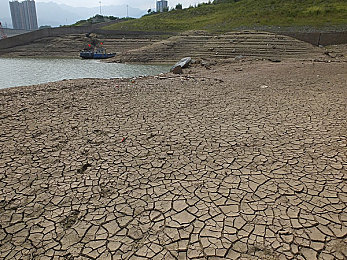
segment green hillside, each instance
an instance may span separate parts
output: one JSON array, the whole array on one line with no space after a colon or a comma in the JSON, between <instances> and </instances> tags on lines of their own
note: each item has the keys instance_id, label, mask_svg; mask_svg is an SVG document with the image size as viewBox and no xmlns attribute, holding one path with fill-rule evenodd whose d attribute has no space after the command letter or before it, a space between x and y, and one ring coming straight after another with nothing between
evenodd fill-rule
<instances>
[{"instance_id":1,"label":"green hillside","mask_svg":"<svg viewBox=\"0 0 347 260\"><path fill-rule=\"evenodd\" d=\"M270 26L291 27L300 27L307 26L316 28L334 26L343 27L347 26L347 0L241 0L237 2L233 0L224 0L225 3L213 4L215 3L205 4L181 10L175 10L163 13L147 15L141 18L105 27L103 29L114 30L158 31L169 31L204 30L223 32L238 28L246 28Z\"/></svg>"}]
</instances>

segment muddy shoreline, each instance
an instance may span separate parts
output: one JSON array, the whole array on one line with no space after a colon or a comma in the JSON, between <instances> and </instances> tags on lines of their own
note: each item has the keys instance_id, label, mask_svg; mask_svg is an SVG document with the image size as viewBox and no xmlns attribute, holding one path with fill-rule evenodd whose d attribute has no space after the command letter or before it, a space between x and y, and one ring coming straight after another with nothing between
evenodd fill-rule
<instances>
[{"instance_id":1,"label":"muddy shoreline","mask_svg":"<svg viewBox=\"0 0 347 260\"><path fill-rule=\"evenodd\" d=\"M346 151L347 139L346 100L347 62L323 60L313 60L249 61L217 63L207 66L195 65L185 70L183 75L166 74L132 79L80 79L0 90L0 258L10 259L54 258L59 259L205 259L214 257L221 259L342 259L346 257L347 214L347 156Z\"/></svg>"}]
</instances>

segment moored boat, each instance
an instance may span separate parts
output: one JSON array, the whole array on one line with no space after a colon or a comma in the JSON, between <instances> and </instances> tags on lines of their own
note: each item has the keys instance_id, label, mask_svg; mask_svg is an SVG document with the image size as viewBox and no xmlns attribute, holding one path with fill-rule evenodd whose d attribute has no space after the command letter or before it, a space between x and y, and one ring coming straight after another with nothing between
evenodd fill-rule
<instances>
[{"instance_id":1,"label":"moored boat","mask_svg":"<svg viewBox=\"0 0 347 260\"><path fill-rule=\"evenodd\" d=\"M80 57L84 59L105 59L114 57L117 54L113 53L107 53L105 48L103 48L103 42L101 42L98 40L96 35L91 33L87 33L86 36L90 41L90 44L89 42L88 47L84 48L83 51L80 52Z\"/></svg>"},{"instance_id":2,"label":"moored boat","mask_svg":"<svg viewBox=\"0 0 347 260\"><path fill-rule=\"evenodd\" d=\"M84 59L105 59L114 57L117 54L113 53L106 53L106 50L102 48L98 48L97 50L85 50L80 52L80 57Z\"/></svg>"}]
</instances>

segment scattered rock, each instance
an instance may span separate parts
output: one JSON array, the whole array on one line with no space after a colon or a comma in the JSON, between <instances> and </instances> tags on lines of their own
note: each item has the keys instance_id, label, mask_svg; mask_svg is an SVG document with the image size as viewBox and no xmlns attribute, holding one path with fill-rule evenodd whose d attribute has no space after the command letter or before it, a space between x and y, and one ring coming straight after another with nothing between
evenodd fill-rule
<instances>
[{"instance_id":1,"label":"scattered rock","mask_svg":"<svg viewBox=\"0 0 347 260\"><path fill-rule=\"evenodd\" d=\"M186 57L182 59L173 66L170 71L174 73L175 74L180 74L182 73L182 69L187 68L190 64L192 60L191 57ZM175 70L176 72L176 73L174 72Z\"/></svg>"},{"instance_id":2,"label":"scattered rock","mask_svg":"<svg viewBox=\"0 0 347 260\"><path fill-rule=\"evenodd\" d=\"M181 66L177 66L170 71L174 74L182 74L183 72L182 67Z\"/></svg>"},{"instance_id":3,"label":"scattered rock","mask_svg":"<svg viewBox=\"0 0 347 260\"><path fill-rule=\"evenodd\" d=\"M91 164L87 163L88 164L84 164L81 168L77 170L77 173L84 173L87 169L88 168L92 166Z\"/></svg>"},{"instance_id":4,"label":"scattered rock","mask_svg":"<svg viewBox=\"0 0 347 260\"><path fill-rule=\"evenodd\" d=\"M212 64L213 65L216 65L216 62L214 61L208 61L202 60L201 62L201 66L205 67L207 69L211 69Z\"/></svg>"},{"instance_id":5,"label":"scattered rock","mask_svg":"<svg viewBox=\"0 0 347 260\"><path fill-rule=\"evenodd\" d=\"M64 229L68 229L70 228L77 222L79 213L81 212L77 210L73 210L68 216L64 218L65 219L61 221L61 223Z\"/></svg>"},{"instance_id":6,"label":"scattered rock","mask_svg":"<svg viewBox=\"0 0 347 260\"><path fill-rule=\"evenodd\" d=\"M328 51L325 51L324 54L332 58L336 58L338 56L336 54Z\"/></svg>"},{"instance_id":7,"label":"scattered rock","mask_svg":"<svg viewBox=\"0 0 347 260\"><path fill-rule=\"evenodd\" d=\"M234 58L236 61L242 60L244 57L241 55L239 55Z\"/></svg>"},{"instance_id":8,"label":"scattered rock","mask_svg":"<svg viewBox=\"0 0 347 260\"><path fill-rule=\"evenodd\" d=\"M269 58L268 60L272 62L277 62L275 63L281 62L281 60L274 58Z\"/></svg>"}]
</instances>

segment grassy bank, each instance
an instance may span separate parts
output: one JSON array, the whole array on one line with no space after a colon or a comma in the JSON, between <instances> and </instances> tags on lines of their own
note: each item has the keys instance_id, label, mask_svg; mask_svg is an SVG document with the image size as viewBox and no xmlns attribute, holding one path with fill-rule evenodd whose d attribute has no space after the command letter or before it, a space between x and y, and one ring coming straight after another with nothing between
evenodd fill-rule
<instances>
[{"instance_id":1,"label":"grassy bank","mask_svg":"<svg viewBox=\"0 0 347 260\"><path fill-rule=\"evenodd\" d=\"M174 10L169 12L149 15L142 17L142 18L108 26L103 28L110 30L126 30L149 31L172 31L201 30L206 30L218 32L223 32L242 27L246 27L250 28L255 27L272 26L291 27L295 26L299 27L306 26L314 27L343 26L347 26L347 2L344 0L242 0L238 2L231 1L227 3L215 4L206 4L181 10Z\"/></svg>"}]
</instances>

